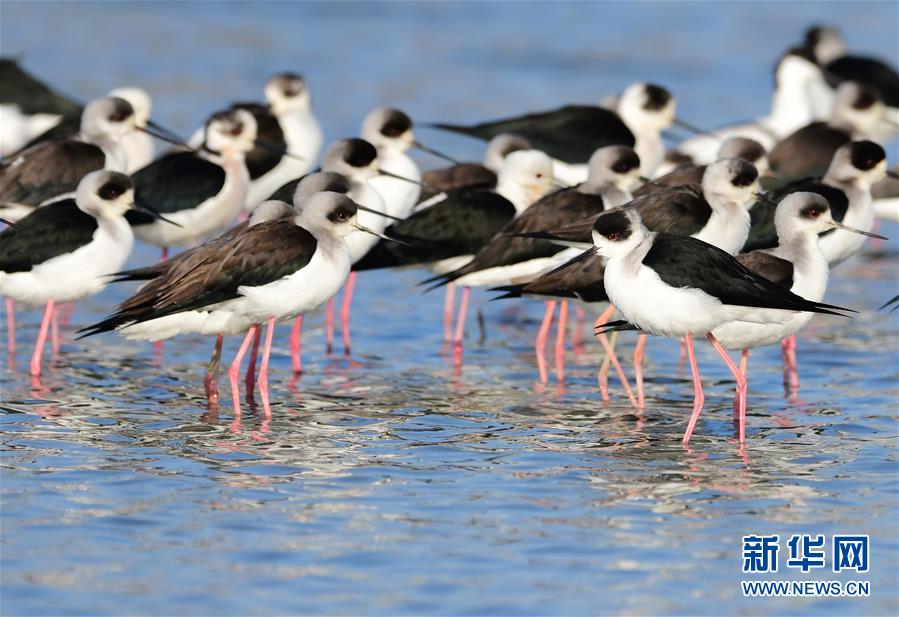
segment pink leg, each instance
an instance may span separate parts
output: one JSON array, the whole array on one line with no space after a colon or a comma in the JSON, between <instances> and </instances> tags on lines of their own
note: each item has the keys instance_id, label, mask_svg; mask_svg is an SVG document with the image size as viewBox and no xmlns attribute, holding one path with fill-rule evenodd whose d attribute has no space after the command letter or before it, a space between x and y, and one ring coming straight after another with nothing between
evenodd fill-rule
<instances>
[{"instance_id":1,"label":"pink leg","mask_svg":"<svg viewBox=\"0 0 899 617\"><path fill-rule=\"evenodd\" d=\"M629 385L623 370L608 340L604 334L598 334L597 337L600 342L603 346L612 365L616 372L630 402L636 408L638 407L637 402Z\"/></svg>"},{"instance_id":2,"label":"pink leg","mask_svg":"<svg viewBox=\"0 0 899 617\"><path fill-rule=\"evenodd\" d=\"M256 384L255 378L256 366L258 354L261 335L261 329L258 327L254 336L249 358L248 367L245 376L246 395L251 398Z\"/></svg>"},{"instance_id":3,"label":"pink leg","mask_svg":"<svg viewBox=\"0 0 899 617\"><path fill-rule=\"evenodd\" d=\"M565 336L567 323L568 301L561 301L559 311L559 321L555 345L555 356L557 381L561 383L564 379L565 341Z\"/></svg>"},{"instance_id":4,"label":"pink leg","mask_svg":"<svg viewBox=\"0 0 899 617\"><path fill-rule=\"evenodd\" d=\"M796 355L796 336L790 336L782 341L782 349L784 361L784 384L792 391L797 391L799 387L799 382L798 369Z\"/></svg>"},{"instance_id":5,"label":"pink leg","mask_svg":"<svg viewBox=\"0 0 899 617\"><path fill-rule=\"evenodd\" d=\"M219 397L218 388L218 375L223 339L223 335L217 335L213 355L204 378L204 387L209 405L211 407L217 407Z\"/></svg>"},{"instance_id":6,"label":"pink leg","mask_svg":"<svg viewBox=\"0 0 899 617\"><path fill-rule=\"evenodd\" d=\"M259 329L259 325L253 325L248 331L229 369L229 378L231 386L232 400L236 419L240 417L241 412L240 408L239 389L238 383L240 374L240 366L251 340Z\"/></svg>"},{"instance_id":7,"label":"pink leg","mask_svg":"<svg viewBox=\"0 0 899 617\"><path fill-rule=\"evenodd\" d=\"M456 329L454 335L454 362L456 366L461 366L462 360L462 348L466 318L471 289L469 287L465 287L462 292L457 320Z\"/></svg>"},{"instance_id":8,"label":"pink leg","mask_svg":"<svg viewBox=\"0 0 899 617\"><path fill-rule=\"evenodd\" d=\"M748 348L743 348L741 355L741 359L739 368L745 379L747 376L747 370L749 350ZM739 390L737 390L735 396L734 405L733 403L734 419L735 423L739 424L739 409L740 405ZM747 392L748 390L748 378L747 380Z\"/></svg>"},{"instance_id":9,"label":"pink leg","mask_svg":"<svg viewBox=\"0 0 899 617\"><path fill-rule=\"evenodd\" d=\"M707 333L707 337L712 345L722 358L727 366L734 376L737 383L737 390L739 401L739 439L741 447L745 445L745 435L747 388L746 378L737 366L733 362L725 350L711 333Z\"/></svg>"},{"instance_id":10,"label":"pink leg","mask_svg":"<svg viewBox=\"0 0 899 617\"><path fill-rule=\"evenodd\" d=\"M643 369L644 351L648 336L642 333L638 338L633 357L635 374L635 379L637 391L638 408L644 408L645 400L643 378Z\"/></svg>"},{"instance_id":11,"label":"pink leg","mask_svg":"<svg viewBox=\"0 0 899 617\"><path fill-rule=\"evenodd\" d=\"M604 400L608 400L608 370L611 360L610 356L614 356L614 350L610 354L611 346L606 348L607 354L601 365L598 376L598 380L600 391ZM610 304L608 308L597 318L594 325L594 329L598 328L608 322L615 310L614 306Z\"/></svg>"},{"instance_id":12,"label":"pink leg","mask_svg":"<svg viewBox=\"0 0 899 617\"><path fill-rule=\"evenodd\" d=\"M453 324L453 312L455 301L455 294L456 286L454 282L447 283L444 302L444 310L443 314L444 320L444 342L452 342Z\"/></svg>"},{"instance_id":13,"label":"pink leg","mask_svg":"<svg viewBox=\"0 0 899 617\"><path fill-rule=\"evenodd\" d=\"M335 299L336 298L332 297L326 302L326 313L325 317L326 321L326 353L331 354L333 349L334 329L334 321Z\"/></svg>"},{"instance_id":14,"label":"pink leg","mask_svg":"<svg viewBox=\"0 0 899 617\"><path fill-rule=\"evenodd\" d=\"M585 320L585 310L578 304L575 309L576 313L576 320L575 322L573 339L572 343L575 354L579 354L583 353L583 324Z\"/></svg>"},{"instance_id":15,"label":"pink leg","mask_svg":"<svg viewBox=\"0 0 899 617\"><path fill-rule=\"evenodd\" d=\"M271 417L268 382L268 369L274 329L275 329L275 319L274 317L269 320L266 332L266 336L261 365L260 368L259 385L263 406L265 417L270 419Z\"/></svg>"},{"instance_id":16,"label":"pink leg","mask_svg":"<svg viewBox=\"0 0 899 617\"><path fill-rule=\"evenodd\" d=\"M356 272L351 272L344 287L344 293L341 311L341 328L344 347L345 355L350 356L351 346L350 325L349 327L351 305L357 274Z\"/></svg>"},{"instance_id":17,"label":"pink leg","mask_svg":"<svg viewBox=\"0 0 899 617\"><path fill-rule=\"evenodd\" d=\"M60 308L58 304L54 309L51 319L50 332L52 356L56 358L59 352L60 344L59 330Z\"/></svg>"},{"instance_id":18,"label":"pink leg","mask_svg":"<svg viewBox=\"0 0 899 617\"><path fill-rule=\"evenodd\" d=\"M687 446L689 442L696 424L704 402L704 397L694 350L692 335L686 335L684 339L689 359L693 377L694 389L694 404L692 413L686 430L683 439L683 445Z\"/></svg>"},{"instance_id":19,"label":"pink leg","mask_svg":"<svg viewBox=\"0 0 899 617\"><path fill-rule=\"evenodd\" d=\"M14 301L8 297L5 299L7 327L8 341L8 352L11 356L15 351L15 344L16 340L15 331L16 327L15 316L15 306Z\"/></svg>"},{"instance_id":20,"label":"pink leg","mask_svg":"<svg viewBox=\"0 0 899 617\"><path fill-rule=\"evenodd\" d=\"M163 247L161 250L161 261L165 261L168 259L169 255L169 251L168 247Z\"/></svg>"},{"instance_id":21,"label":"pink leg","mask_svg":"<svg viewBox=\"0 0 899 617\"><path fill-rule=\"evenodd\" d=\"M291 333L290 340L290 347L293 370L294 374L299 374L302 372L301 349L301 335L303 320L303 316L301 315L296 317Z\"/></svg>"},{"instance_id":22,"label":"pink leg","mask_svg":"<svg viewBox=\"0 0 899 617\"><path fill-rule=\"evenodd\" d=\"M39 376L41 372L41 366L42 350L46 340L51 319L54 312L55 304L53 300L48 300L44 313L34 351L31 359L30 368L30 374L33 376Z\"/></svg>"},{"instance_id":23,"label":"pink leg","mask_svg":"<svg viewBox=\"0 0 899 617\"><path fill-rule=\"evenodd\" d=\"M540 383L547 383L547 376L545 354L545 347L552 321L556 305L556 301L545 301L546 310L535 342L535 352L537 361Z\"/></svg>"}]
</instances>

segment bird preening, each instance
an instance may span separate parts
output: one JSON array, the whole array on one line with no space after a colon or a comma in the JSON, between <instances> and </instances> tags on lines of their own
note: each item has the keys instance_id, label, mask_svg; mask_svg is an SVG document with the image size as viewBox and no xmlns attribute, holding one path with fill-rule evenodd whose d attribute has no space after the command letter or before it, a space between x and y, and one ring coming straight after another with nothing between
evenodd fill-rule
<instances>
[{"instance_id":1,"label":"bird preening","mask_svg":"<svg viewBox=\"0 0 899 617\"><path fill-rule=\"evenodd\" d=\"M796 336L819 314L843 320L866 308L825 302L830 270L860 252L874 232L877 203L898 198L883 143L899 133L899 74L880 60L849 54L838 31L815 26L778 58L769 115L721 127L696 127L677 103L677 93L660 83L637 81L589 105L560 102L551 110L510 109L504 119L446 118L426 123L393 106L358 111L358 134L325 141L312 84L295 72L276 73L260 84L258 100L226 101L186 138L158 123L148 91L119 84L95 100L73 101L26 72L14 59L0 59L0 106L5 110L0 145L0 291L5 299L8 353L16 353L16 307L40 307L43 311L28 371L35 379L46 369L42 351L49 338L56 353L62 308L113 287L121 293L118 306L79 328L79 344L88 345L101 333L155 343L181 335L209 337L212 353L203 378L208 405L219 406L218 376L225 337L238 337L239 348L227 371L234 416L241 415L240 371L246 359L245 395L259 388L265 415L271 416L270 368L277 325L290 322L290 368L301 375L303 316L324 309L326 351L331 355L338 323L346 358L355 350L349 325L354 291L402 268L421 268L421 286L409 294L443 288L442 337L456 368L464 364L465 326L474 288L488 288L504 300L536 298L546 303L534 344L538 383L549 381L545 351L557 309L559 323L555 351L556 380L564 380L568 308L573 305L579 323L594 310L597 343L606 354L596 376L601 398L611 400L608 374L613 368L628 405L641 411L653 397L644 384L647 336L678 338L691 367L693 402L682 439L687 446L697 427L705 398L693 338L707 339L736 382L733 403L736 442L746 444L749 352L760 346L781 344L786 387L794 393L799 388ZM423 143L440 130L487 142L479 160L463 161ZM161 260L125 268L136 240L159 248ZM633 386L618 353L628 332L634 330ZM691 135L666 148L676 130ZM424 171L414 153L431 163ZM338 318L335 299L344 290ZM738 364L727 351L742 353Z\"/></svg>"}]
</instances>

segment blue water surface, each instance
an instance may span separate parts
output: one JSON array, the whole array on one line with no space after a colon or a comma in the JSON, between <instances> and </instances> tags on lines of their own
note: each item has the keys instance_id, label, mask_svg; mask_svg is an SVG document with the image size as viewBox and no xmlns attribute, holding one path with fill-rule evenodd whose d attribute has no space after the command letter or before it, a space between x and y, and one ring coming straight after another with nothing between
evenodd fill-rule
<instances>
[{"instance_id":1,"label":"blue water surface","mask_svg":"<svg viewBox=\"0 0 899 617\"><path fill-rule=\"evenodd\" d=\"M19 311L18 350L2 371L2 537L0 610L7 615L225 614L523 615L652 614L895 614L899 611L897 505L897 316L875 310L897 291L897 224L884 224L880 231L893 238L834 270L827 301L859 309L856 318L817 317L799 340L802 385L797 399L784 397L779 348L758 349L750 360L749 446L741 454L732 442L730 374L706 344L697 344L708 398L690 450L679 445L692 402L691 382L672 341L652 340L648 348L648 404L641 414L631 409L613 381L611 402L600 401L594 373L601 356L593 340L569 349L566 382L537 384L531 344L543 306L534 302L487 303L491 294L475 291L462 370L440 346L442 294L420 292L423 269L360 275L354 305L353 360L325 355L321 314L306 319L303 376L292 380L285 328L278 333L272 367L273 418L268 422L253 403L236 423L226 392L218 414L205 409L201 380L211 341L192 336L165 343L161 364L152 347L111 335L75 342L74 330L106 314L134 289L119 285L79 304L64 334L64 346L40 381L28 379L27 365L40 311ZM594 102L636 80L654 80L674 90L682 117L705 127L767 113L776 58L809 24L821 21L841 26L854 50L899 60L899 4L885 3L325 3L5 2L0 7L0 52L20 55L26 68L71 95L89 99L123 83L143 86L153 94L156 118L185 134L227 101L257 97L268 74L291 69L306 74L328 140L353 134L369 108L399 105L418 121L471 121L575 102ZM825 570L804 575L787 569L760 579L869 580L870 598L754 599L741 596L741 536L751 534L789 534L870 533L873 566L865 577ZM418 137L461 158L480 158L479 143L420 128ZM130 264L152 263L157 250L139 245ZM624 335L620 342L628 357L634 339ZM895 141L888 147L891 162L899 160Z\"/></svg>"}]
</instances>

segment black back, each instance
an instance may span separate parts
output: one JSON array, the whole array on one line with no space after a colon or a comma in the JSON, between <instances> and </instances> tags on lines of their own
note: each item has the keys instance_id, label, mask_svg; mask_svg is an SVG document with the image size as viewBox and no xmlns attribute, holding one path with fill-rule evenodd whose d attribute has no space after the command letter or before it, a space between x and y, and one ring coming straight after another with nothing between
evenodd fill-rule
<instances>
[{"instance_id":1,"label":"black back","mask_svg":"<svg viewBox=\"0 0 899 617\"><path fill-rule=\"evenodd\" d=\"M9 227L0 232L0 271L9 273L30 271L33 267L57 256L72 252L91 242L98 225L95 218L80 210L73 199L66 199L36 209L27 216L16 223L15 227Z\"/></svg>"},{"instance_id":2,"label":"black back","mask_svg":"<svg viewBox=\"0 0 899 617\"><path fill-rule=\"evenodd\" d=\"M135 191L135 202L161 213L171 213L194 208L208 199L217 195L225 184L226 174L223 168L190 152L173 152L165 155L132 175ZM149 215L131 210L125 216L132 225L152 224L156 219Z\"/></svg>"},{"instance_id":3,"label":"black back","mask_svg":"<svg viewBox=\"0 0 899 617\"><path fill-rule=\"evenodd\" d=\"M839 58L826 65L824 72L829 85L836 87L840 83L847 80L859 82L875 90L887 106L894 107L899 107L899 74L890 66L876 59L864 57L847 55Z\"/></svg>"},{"instance_id":4,"label":"black back","mask_svg":"<svg viewBox=\"0 0 899 617\"><path fill-rule=\"evenodd\" d=\"M849 202L845 193L841 190L822 183L819 178L808 178L792 182L773 192L768 195L769 201L755 203L750 212L750 219L751 223L750 232L742 252L746 252L777 247L779 241L776 230L775 221L776 205L786 196L795 192L810 192L818 194L827 199L831 210L831 216L838 221L842 221L848 210ZM830 229L821 235L831 233Z\"/></svg>"},{"instance_id":5,"label":"black back","mask_svg":"<svg viewBox=\"0 0 899 617\"><path fill-rule=\"evenodd\" d=\"M411 247L392 242L381 241L361 260L352 266L356 271L427 263L462 255L476 254L516 213L514 205L496 192L482 189L463 189L448 193L448 198L414 214L405 220L387 228L386 235L411 243Z\"/></svg>"},{"instance_id":6,"label":"black back","mask_svg":"<svg viewBox=\"0 0 899 617\"><path fill-rule=\"evenodd\" d=\"M552 256L566 248L545 240L520 235L557 227L571 221L577 221L597 216L604 210L604 204L601 196L593 194L584 194L573 188L559 190L545 196L526 209L523 213L506 224L475 256L471 262L444 276L444 282L449 282L470 273L491 268L511 265L534 259Z\"/></svg>"},{"instance_id":7,"label":"black back","mask_svg":"<svg viewBox=\"0 0 899 617\"><path fill-rule=\"evenodd\" d=\"M276 116L271 112L267 106L256 103L234 103L231 109L244 109L252 114L257 124L257 140L286 151L287 147L282 128ZM257 146L246 154L246 164L251 180L255 180L272 170L281 161L282 155L269 149L261 148Z\"/></svg>"},{"instance_id":8,"label":"black back","mask_svg":"<svg viewBox=\"0 0 899 617\"><path fill-rule=\"evenodd\" d=\"M832 128L822 122L815 122L799 129L775 145L769 155L770 168L783 178L794 179L812 176L822 176L826 171L837 149L849 142L851 137L847 132Z\"/></svg>"},{"instance_id":9,"label":"black back","mask_svg":"<svg viewBox=\"0 0 899 617\"><path fill-rule=\"evenodd\" d=\"M220 238L203 245L186 257L169 261L164 273L159 274L121 305L118 312L105 320L82 330L85 336L111 330L123 325L142 322L185 311L200 310L218 303L237 298L239 286L254 287L269 284L293 273L308 265L317 247L317 241L311 233L295 224L293 220L282 219L257 224L229 238Z\"/></svg>"},{"instance_id":10,"label":"black back","mask_svg":"<svg viewBox=\"0 0 899 617\"><path fill-rule=\"evenodd\" d=\"M652 183L647 183L641 186L633 192L633 197L640 197L658 191L664 187L671 187L690 184L701 185L703 176L707 167L706 165L698 165L691 163L684 163L666 174L652 180Z\"/></svg>"},{"instance_id":11,"label":"black back","mask_svg":"<svg viewBox=\"0 0 899 617\"><path fill-rule=\"evenodd\" d=\"M793 285L794 267L792 262L775 256L763 251L752 251L752 252L740 254L736 256L737 261L754 273L786 289L791 289Z\"/></svg>"},{"instance_id":12,"label":"black back","mask_svg":"<svg viewBox=\"0 0 899 617\"><path fill-rule=\"evenodd\" d=\"M604 286L605 262L601 256L594 254L587 257L577 256L552 271L542 275L529 283L495 288L496 290L508 292L499 298L531 295L566 298L575 298L588 302L598 302L609 301Z\"/></svg>"},{"instance_id":13,"label":"black back","mask_svg":"<svg viewBox=\"0 0 899 617\"><path fill-rule=\"evenodd\" d=\"M805 300L786 289L751 271L723 250L694 238L659 233L641 263L655 271L663 282L671 287L699 289L719 299L723 304L752 307L833 313L827 308L838 308Z\"/></svg>"},{"instance_id":14,"label":"black back","mask_svg":"<svg viewBox=\"0 0 899 617\"><path fill-rule=\"evenodd\" d=\"M0 104L17 105L23 114L31 115L39 113L55 114L80 118L81 108L78 104L54 92L47 86L24 71L15 60L8 58L0 58Z\"/></svg>"},{"instance_id":15,"label":"black back","mask_svg":"<svg viewBox=\"0 0 899 617\"><path fill-rule=\"evenodd\" d=\"M60 195L73 192L82 178L89 173L104 168L106 159L102 150L98 146L75 140L44 142L22 152L16 157L6 158L0 166L0 204L18 204L35 206Z\"/></svg>"},{"instance_id":16,"label":"black back","mask_svg":"<svg viewBox=\"0 0 899 617\"><path fill-rule=\"evenodd\" d=\"M536 113L469 126L436 123L435 127L480 138L486 141L502 133L511 133L525 138L534 149L541 150L553 158L570 163L586 163L597 148L610 145L622 145L633 147L635 143L634 135L615 112L595 106L569 105L556 110Z\"/></svg>"},{"instance_id":17,"label":"black back","mask_svg":"<svg viewBox=\"0 0 899 617\"><path fill-rule=\"evenodd\" d=\"M497 181L496 174L479 163L461 163L449 167L422 172L422 186L419 202L425 201L436 195L437 193L466 188L495 188Z\"/></svg>"}]
</instances>

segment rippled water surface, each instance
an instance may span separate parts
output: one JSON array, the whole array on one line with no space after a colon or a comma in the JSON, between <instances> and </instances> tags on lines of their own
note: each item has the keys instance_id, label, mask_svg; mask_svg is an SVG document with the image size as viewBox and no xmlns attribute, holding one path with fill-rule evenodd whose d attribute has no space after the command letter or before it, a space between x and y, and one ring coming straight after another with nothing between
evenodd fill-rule
<instances>
[{"instance_id":1,"label":"rippled water surface","mask_svg":"<svg viewBox=\"0 0 899 617\"><path fill-rule=\"evenodd\" d=\"M880 229L893 239L835 270L827 300L860 310L855 319L817 318L799 340L802 387L797 399L784 398L778 348L757 350L750 361L749 447L741 454L732 442L729 374L706 344L697 345L708 399L690 451L679 445L693 397L688 373L678 366L678 344L654 339L648 349L648 405L637 415L614 387L608 404L596 393L597 344L569 347L565 385L537 385L531 345L543 305L487 302L489 294L475 292L475 308L485 316L482 332L472 314L461 371L440 348L442 295L416 289L424 270L361 275L354 305L354 354L351 360L324 354L321 314L306 319L303 377L291 380L285 328L277 336L272 368L272 419L247 402L236 421L226 394L218 415L205 409L201 380L211 341L189 337L166 343L160 362L152 347L107 336L76 342L73 330L107 313L131 288L114 288L77 306L61 352L38 382L27 377L27 363L40 312L19 311L18 351L2 371L2 610L4 614L525 614L788 613L893 614L897 613L897 317L874 309L897 292L897 225ZM575 100L590 101L639 77L667 83L680 96L682 115L706 125L765 112L775 56L812 19L843 24L852 45L897 59L897 8L893 3L859 5L759 4L384 5L43 4L3 2L2 52L24 54L26 66L71 93L92 96L125 81L151 89L161 121L185 132L222 101L253 96L269 72L292 67L308 74L328 137L351 134L365 111L379 102L401 105L417 119L475 119ZM872 539L871 598L774 600L741 597L740 538L748 533L868 533ZM475 143L422 131L419 136L462 156L478 156ZM157 252L139 246L131 263L150 263ZM825 572L805 578L840 578Z\"/></svg>"}]
</instances>

